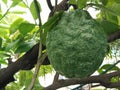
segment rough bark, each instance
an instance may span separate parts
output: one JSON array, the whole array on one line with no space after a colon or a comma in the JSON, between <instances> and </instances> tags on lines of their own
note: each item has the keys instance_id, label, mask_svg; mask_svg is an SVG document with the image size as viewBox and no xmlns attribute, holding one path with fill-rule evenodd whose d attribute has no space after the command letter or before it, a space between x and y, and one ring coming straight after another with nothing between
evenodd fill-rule
<instances>
[{"instance_id":1,"label":"rough bark","mask_svg":"<svg viewBox=\"0 0 120 90\"><path fill-rule=\"evenodd\" d=\"M115 88L120 87L120 82L111 82L111 78L116 76L120 76L120 71L116 71L118 72L113 72L108 74L104 74L95 76L88 77L80 79L76 78L63 80L59 80L55 82L51 85L43 89L46 90L55 90L59 88L71 85L79 84L83 84L96 83L101 83L99 84L108 88Z\"/></svg>"}]
</instances>

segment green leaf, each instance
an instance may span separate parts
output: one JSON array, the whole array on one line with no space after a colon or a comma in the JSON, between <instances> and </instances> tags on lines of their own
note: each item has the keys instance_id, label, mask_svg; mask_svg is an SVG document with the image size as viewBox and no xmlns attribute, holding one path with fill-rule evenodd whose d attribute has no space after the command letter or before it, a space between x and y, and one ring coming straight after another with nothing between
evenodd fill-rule
<instances>
[{"instance_id":1,"label":"green leaf","mask_svg":"<svg viewBox=\"0 0 120 90\"><path fill-rule=\"evenodd\" d=\"M35 20L38 18L36 7L34 1L33 1L30 6L30 10L32 15ZM41 11L41 7L38 1L39 8Z\"/></svg>"},{"instance_id":2,"label":"green leaf","mask_svg":"<svg viewBox=\"0 0 120 90\"><path fill-rule=\"evenodd\" d=\"M24 86L26 78L26 72L24 71L20 71L19 74L19 82L20 86Z\"/></svg>"},{"instance_id":3,"label":"green leaf","mask_svg":"<svg viewBox=\"0 0 120 90\"><path fill-rule=\"evenodd\" d=\"M42 35L42 38L43 42L42 42L45 46L46 40L47 32L52 29L56 24L57 26L57 23L60 19L62 17L63 11L57 13L47 21L42 27L43 30L44 28L44 31Z\"/></svg>"},{"instance_id":4,"label":"green leaf","mask_svg":"<svg viewBox=\"0 0 120 90\"><path fill-rule=\"evenodd\" d=\"M16 48L14 47L18 45L18 42L20 42L20 39L16 39L18 40L13 41L9 44L7 46L5 50L7 51L13 48Z\"/></svg>"},{"instance_id":5,"label":"green leaf","mask_svg":"<svg viewBox=\"0 0 120 90\"><path fill-rule=\"evenodd\" d=\"M104 12L110 13L111 14L115 16L120 16L120 10L118 13L117 10L113 9L115 8L112 9L111 7L107 7L103 5L99 4L95 4L91 3L92 4L87 4L90 5L97 6L98 7Z\"/></svg>"},{"instance_id":6,"label":"green leaf","mask_svg":"<svg viewBox=\"0 0 120 90\"><path fill-rule=\"evenodd\" d=\"M31 71L26 72L24 71L26 74L25 86L27 87L30 83L31 81L32 76L33 78L33 72Z\"/></svg>"},{"instance_id":7,"label":"green leaf","mask_svg":"<svg viewBox=\"0 0 120 90\"><path fill-rule=\"evenodd\" d=\"M27 8L27 6L22 2L21 2L17 5L23 8Z\"/></svg>"},{"instance_id":8,"label":"green leaf","mask_svg":"<svg viewBox=\"0 0 120 90\"><path fill-rule=\"evenodd\" d=\"M98 6L103 9L103 11L108 13L108 12L115 16L120 16L120 9L119 11L120 5L120 0L103 0L101 1L105 4L103 5L98 4L97 6Z\"/></svg>"},{"instance_id":9,"label":"green leaf","mask_svg":"<svg viewBox=\"0 0 120 90\"><path fill-rule=\"evenodd\" d=\"M4 37L8 35L9 34L9 30L7 29L0 28L0 37Z\"/></svg>"},{"instance_id":10,"label":"green leaf","mask_svg":"<svg viewBox=\"0 0 120 90\"><path fill-rule=\"evenodd\" d=\"M1 58L6 57L8 57L6 58L10 57L10 53L8 53L5 51L0 51L0 57L3 57Z\"/></svg>"},{"instance_id":11,"label":"green leaf","mask_svg":"<svg viewBox=\"0 0 120 90\"><path fill-rule=\"evenodd\" d=\"M69 0L69 3L72 4L76 5L77 3L77 1L75 0Z\"/></svg>"},{"instance_id":12,"label":"green leaf","mask_svg":"<svg viewBox=\"0 0 120 90\"><path fill-rule=\"evenodd\" d=\"M35 40L31 40L30 42L24 42L20 43L18 47L15 52L16 53L21 53L25 52L29 50L36 44Z\"/></svg>"},{"instance_id":13,"label":"green leaf","mask_svg":"<svg viewBox=\"0 0 120 90\"><path fill-rule=\"evenodd\" d=\"M113 9L111 9L103 5L97 4L89 4L91 5L99 7L101 10L100 14L102 17L102 18L107 20L116 24L118 24L118 17L120 14L120 13L117 12Z\"/></svg>"},{"instance_id":14,"label":"green leaf","mask_svg":"<svg viewBox=\"0 0 120 90\"><path fill-rule=\"evenodd\" d=\"M17 19L11 24L10 29L10 34L12 34L17 31L20 25L24 20L23 18L19 18Z\"/></svg>"},{"instance_id":15,"label":"green leaf","mask_svg":"<svg viewBox=\"0 0 120 90\"><path fill-rule=\"evenodd\" d=\"M2 18L2 14L0 14L0 20Z\"/></svg>"},{"instance_id":16,"label":"green leaf","mask_svg":"<svg viewBox=\"0 0 120 90\"><path fill-rule=\"evenodd\" d=\"M107 35L110 35L115 32L119 30L119 25L118 25L106 20L101 20L103 21L97 21L100 23L104 30Z\"/></svg>"},{"instance_id":17,"label":"green leaf","mask_svg":"<svg viewBox=\"0 0 120 90\"><path fill-rule=\"evenodd\" d=\"M106 19L111 22L117 24L118 24L118 16L112 15L114 14L108 13L106 11L105 16L106 14Z\"/></svg>"},{"instance_id":18,"label":"green leaf","mask_svg":"<svg viewBox=\"0 0 120 90\"><path fill-rule=\"evenodd\" d=\"M114 65L112 64L107 64L103 65L99 70L98 68L98 71L100 74L106 71L106 70L112 66ZM108 71L120 70L119 69L119 67L117 66L113 66L115 67L111 68L112 69Z\"/></svg>"},{"instance_id":19,"label":"green leaf","mask_svg":"<svg viewBox=\"0 0 120 90\"><path fill-rule=\"evenodd\" d=\"M13 7L20 3L22 0L12 0L13 2L12 3L12 7Z\"/></svg>"},{"instance_id":20,"label":"green leaf","mask_svg":"<svg viewBox=\"0 0 120 90\"><path fill-rule=\"evenodd\" d=\"M25 87L23 88L22 86L23 89L21 90L28 90L28 87L30 83L33 76L33 72L31 71L26 71L28 72L24 71L20 71L19 75L19 79L20 81L18 82L21 82L16 85L20 85ZM37 79L34 86L33 90L43 90L43 89L38 80L39 79Z\"/></svg>"},{"instance_id":21,"label":"green leaf","mask_svg":"<svg viewBox=\"0 0 120 90\"><path fill-rule=\"evenodd\" d=\"M82 8L85 7L88 0L78 0L77 2L78 8Z\"/></svg>"},{"instance_id":22,"label":"green leaf","mask_svg":"<svg viewBox=\"0 0 120 90\"><path fill-rule=\"evenodd\" d=\"M0 38L0 49L2 46L2 38Z\"/></svg>"},{"instance_id":23,"label":"green leaf","mask_svg":"<svg viewBox=\"0 0 120 90\"><path fill-rule=\"evenodd\" d=\"M53 69L51 65L42 65L40 68L39 76L45 76L45 74L52 73Z\"/></svg>"},{"instance_id":24,"label":"green leaf","mask_svg":"<svg viewBox=\"0 0 120 90\"><path fill-rule=\"evenodd\" d=\"M4 59L0 57L0 64L8 65L7 64L7 63Z\"/></svg>"},{"instance_id":25,"label":"green leaf","mask_svg":"<svg viewBox=\"0 0 120 90\"><path fill-rule=\"evenodd\" d=\"M106 6L106 7L112 11L114 11L116 15L119 15L120 17L120 8L119 10L120 6L120 0L108 0L108 2Z\"/></svg>"},{"instance_id":26,"label":"green leaf","mask_svg":"<svg viewBox=\"0 0 120 90\"><path fill-rule=\"evenodd\" d=\"M108 0L101 0L102 4L105 5L108 3Z\"/></svg>"},{"instance_id":27,"label":"green leaf","mask_svg":"<svg viewBox=\"0 0 120 90\"><path fill-rule=\"evenodd\" d=\"M35 27L35 25L30 23L24 22L23 23L22 22L18 28L21 34L25 35L26 34L33 30Z\"/></svg>"}]
</instances>

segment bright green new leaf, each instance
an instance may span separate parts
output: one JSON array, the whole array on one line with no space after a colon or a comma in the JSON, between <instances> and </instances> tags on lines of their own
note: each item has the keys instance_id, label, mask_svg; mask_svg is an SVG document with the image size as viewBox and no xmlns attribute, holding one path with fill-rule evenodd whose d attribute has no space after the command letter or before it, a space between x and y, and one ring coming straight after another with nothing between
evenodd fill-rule
<instances>
[{"instance_id":1,"label":"bright green new leaf","mask_svg":"<svg viewBox=\"0 0 120 90\"><path fill-rule=\"evenodd\" d=\"M25 4L22 2L21 2L17 5L23 8L27 8Z\"/></svg>"},{"instance_id":2,"label":"bright green new leaf","mask_svg":"<svg viewBox=\"0 0 120 90\"><path fill-rule=\"evenodd\" d=\"M8 36L9 30L7 29L0 28L0 37L3 37Z\"/></svg>"},{"instance_id":3,"label":"bright green new leaf","mask_svg":"<svg viewBox=\"0 0 120 90\"><path fill-rule=\"evenodd\" d=\"M13 2L12 3L12 7L13 7L20 3L22 0L12 0Z\"/></svg>"},{"instance_id":4,"label":"bright green new leaf","mask_svg":"<svg viewBox=\"0 0 120 90\"><path fill-rule=\"evenodd\" d=\"M35 27L35 25L30 23L24 22L20 24L18 28L21 34L25 35L26 34L33 30Z\"/></svg>"},{"instance_id":5,"label":"bright green new leaf","mask_svg":"<svg viewBox=\"0 0 120 90\"><path fill-rule=\"evenodd\" d=\"M2 18L2 14L0 14L0 20Z\"/></svg>"},{"instance_id":6,"label":"bright green new leaf","mask_svg":"<svg viewBox=\"0 0 120 90\"><path fill-rule=\"evenodd\" d=\"M50 65L42 65L40 68L39 76L40 75L41 76L45 76L45 74L52 73L53 69L54 68Z\"/></svg>"},{"instance_id":7,"label":"bright green new leaf","mask_svg":"<svg viewBox=\"0 0 120 90\"><path fill-rule=\"evenodd\" d=\"M20 25L24 20L23 18L19 18L17 19L11 24L10 29L10 34L14 34L12 33L16 32L16 29L17 31Z\"/></svg>"},{"instance_id":8,"label":"bright green new leaf","mask_svg":"<svg viewBox=\"0 0 120 90\"><path fill-rule=\"evenodd\" d=\"M35 20L38 18L36 7L34 1L33 1L30 6L30 10L32 15ZM41 7L38 1L39 8L41 11Z\"/></svg>"}]
</instances>

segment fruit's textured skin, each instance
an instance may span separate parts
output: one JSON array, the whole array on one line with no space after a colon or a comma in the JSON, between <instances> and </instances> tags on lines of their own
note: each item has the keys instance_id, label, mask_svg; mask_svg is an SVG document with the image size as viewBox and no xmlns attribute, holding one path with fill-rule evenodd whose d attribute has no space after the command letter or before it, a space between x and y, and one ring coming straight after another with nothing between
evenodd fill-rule
<instances>
[{"instance_id":1,"label":"fruit's textured skin","mask_svg":"<svg viewBox=\"0 0 120 90\"><path fill-rule=\"evenodd\" d=\"M107 44L107 39L105 34L103 31L102 27L93 19L91 17L87 11L81 10L75 10L77 11L72 11L64 13L61 18L57 25L52 28L53 29L49 31L47 35L46 44L47 49L48 57L55 70L61 74L69 78L79 78L86 77L90 75L96 71L99 67L103 61L105 55Z\"/></svg>"}]
</instances>

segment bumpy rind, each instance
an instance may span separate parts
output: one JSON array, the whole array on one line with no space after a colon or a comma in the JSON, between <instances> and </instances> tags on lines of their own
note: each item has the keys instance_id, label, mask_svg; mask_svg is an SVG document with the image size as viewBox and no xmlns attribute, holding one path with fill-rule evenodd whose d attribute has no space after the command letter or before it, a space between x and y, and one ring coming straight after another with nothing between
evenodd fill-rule
<instances>
[{"instance_id":1,"label":"bumpy rind","mask_svg":"<svg viewBox=\"0 0 120 90\"><path fill-rule=\"evenodd\" d=\"M91 17L87 11L81 10L75 10L77 11L72 11L64 13L61 19L55 27L53 27L52 31L51 29L48 33L46 41L46 45L47 49L48 57L49 58L51 63L56 71L69 78L79 78L86 77L90 75L96 71L99 67L103 61L105 55L107 44L107 39L102 27L93 19Z\"/></svg>"}]
</instances>

